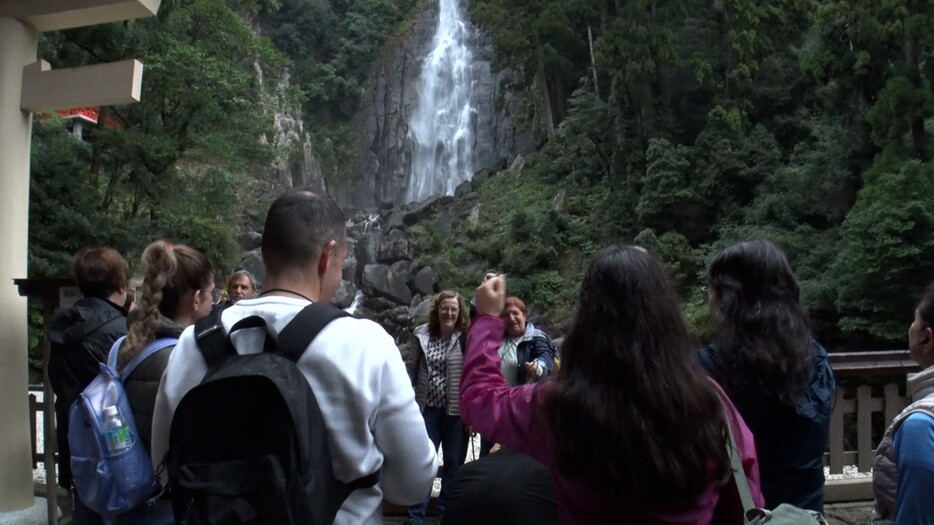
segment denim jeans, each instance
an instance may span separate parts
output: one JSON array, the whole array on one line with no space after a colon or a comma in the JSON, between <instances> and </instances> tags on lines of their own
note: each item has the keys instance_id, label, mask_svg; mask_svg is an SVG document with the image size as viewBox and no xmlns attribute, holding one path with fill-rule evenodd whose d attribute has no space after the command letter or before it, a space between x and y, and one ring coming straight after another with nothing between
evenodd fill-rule
<instances>
[{"instance_id":1,"label":"denim jeans","mask_svg":"<svg viewBox=\"0 0 934 525\"><path fill-rule=\"evenodd\" d=\"M445 496L448 488L456 473L458 467L464 462L466 453L464 427L463 423L459 416L454 416L446 414L446 408L426 407L423 414L428 435L434 445L436 452L441 443L444 467L438 504L438 512L439 518L443 513ZM407 512L409 524L420 525L424 522L426 511L430 502L431 492L430 490L425 500L421 503L409 507Z\"/></svg>"}]
</instances>

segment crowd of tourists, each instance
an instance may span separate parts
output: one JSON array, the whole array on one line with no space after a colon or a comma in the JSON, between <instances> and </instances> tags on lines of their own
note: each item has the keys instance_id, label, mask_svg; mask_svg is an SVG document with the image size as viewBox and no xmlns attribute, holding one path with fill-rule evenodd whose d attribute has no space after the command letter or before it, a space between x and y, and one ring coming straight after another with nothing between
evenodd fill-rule
<instances>
[{"instance_id":1,"label":"crowd of tourists","mask_svg":"<svg viewBox=\"0 0 934 525\"><path fill-rule=\"evenodd\" d=\"M437 512L442 524L579 523L740 524L779 515L817 524L824 509L824 458L835 386L827 353L811 332L797 280L784 252L769 240L751 240L725 247L709 263L705 290L716 327L712 339L699 347L690 338L678 295L660 263L643 247L610 245L594 256L580 283L576 308L560 348L529 320L528 298L509 296L506 276L489 272L471 298L447 289L434 296L427 322L414 329L408 350L401 355L392 337L376 323L326 306L337 291L347 250L344 214L330 198L298 189L278 198L268 210L261 247L267 275L262 285L246 270L231 274L222 293L214 291L215 270L204 253L159 239L143 250L138 277L130 279L127 261L113 248L86 247L73 257L72 274L84 298L54 316L47 332L52 345L48 372L56 395L61 483L75 489L74 516L76 524L267 523L382 524L384 500L406 507L409 524L424 523L441 452L443 469ZM934 388L934 282L922 292L907 334L911 355L923 371L908 378L911 403L885 433L874 464L875 523L934 524ZM104 485L85 473L84 457L69 457L69 411L108 361L119 371L131 368L122 379L137 444L147 450L153 469L151 490L131 505L99 504L87 495ZM467 444L475 432L481 436L480 459L466 463ZM100 407L110 417L116 408Z\"/></svg>"}]
</instances>

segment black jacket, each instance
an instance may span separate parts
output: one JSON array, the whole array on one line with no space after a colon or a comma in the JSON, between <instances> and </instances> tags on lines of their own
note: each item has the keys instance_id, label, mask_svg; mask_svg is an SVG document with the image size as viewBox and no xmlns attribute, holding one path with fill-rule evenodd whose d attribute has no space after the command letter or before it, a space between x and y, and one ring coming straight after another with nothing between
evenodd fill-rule
<instances>
[{"instance_id":1,"label":"black jacket","mask_svg":"<svg viewBox=\"0 0 934 525\"><path fill-rule=\"evenodd\" d=\"M717 351L716 345L710 345L697 350L701 363L708 372L727 392L754 436L759 465L762 491L767 508L771 509L782 503L788 503L802 508L823 512L824 483L823 458L828 437L835 383L827 352L817 341L812 340L811 379L807 389L792 406L781 403L765 392L746 392L734 396L722 378L722 356Z\"/></svg>"},{"instance_id":2,"label":"black jacket","mask_svg":"<svg viewBox=\"0 0 934 525\"><path fill-rule=\"evenodd\" d=\"M51 320L47 335L50 341L49 376L52 388L56 396L55 405L59 454L60 485L68 488L71 482L70 457L67 440L68 426L68 411L83 390L100 371L99 363L106 361L107 355L115 340L127 333L126 317L123 309L108 301L93 297L86 297L76 302L72 307L55 313Z\"/></svg>"},{"instance_id":3,"label":"black jacket","mask_svg":"<svg viewBox=\"0 0 934 525\"><path fill-rule=\"evenodd\" d=\"M167 365L169 357L176 345L172 345L158 351L142 362L138 366L124 382L124 388L131 405L140 440L145 444L147 450L151 450L151 441L152 421L156 397L163 373ZM168 319L162 318L161 323L157 326L154 334L156 339L165 338L178 338L181 334L183 327Z\"/></svg>"}]
</instances>

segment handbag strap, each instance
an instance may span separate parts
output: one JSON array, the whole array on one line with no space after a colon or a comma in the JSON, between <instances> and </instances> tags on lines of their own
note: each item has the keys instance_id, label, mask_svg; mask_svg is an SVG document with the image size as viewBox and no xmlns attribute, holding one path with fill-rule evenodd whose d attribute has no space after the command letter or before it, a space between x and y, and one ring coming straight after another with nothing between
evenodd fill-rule
<instances>
[{"instance_id":1,"label":"handbag strap","mask_svg":"<svg viewBox=\"0 0 934 525\"><path fill-rule=\"evenodd\" d=\"M744 513L756 508L749 486L735 438L727 411L726 407L721 396L722 415L726 426L729 439L729 443L727 449L730 459L733 474L732 478L740 497Z\"/></svg>"}]
</instances>

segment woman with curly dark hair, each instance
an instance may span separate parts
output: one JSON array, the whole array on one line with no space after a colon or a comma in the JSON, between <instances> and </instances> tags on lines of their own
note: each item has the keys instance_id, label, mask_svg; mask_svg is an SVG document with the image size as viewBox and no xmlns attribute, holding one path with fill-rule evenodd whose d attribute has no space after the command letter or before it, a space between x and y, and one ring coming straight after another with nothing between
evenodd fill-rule
<instances>
[{"instance_id":1,"label":"woman with curly dark hair","mask_svg":"<svg viewBox=\"0 0 934 525\"><path fill-rule=\"evenodd\" d=\"M762 479L762 488L767 508L774 508L783 502L822 513L824 484L823 455L827 441L835 382L826 351L813 337L800 295L798 283L784 252L773 243L763 240L752 240L729 246L717 254L708 269L710 306L717 325L714 342L698 351L701 362L730 396L754 435Z\"/></svg>"},{"instance_id":2,"label":"woman with curly dark hair","mask_svg":"<svg viewBox=\"0 0 934 525\"><path fill-rule=\"evenodd\" d=\"M728 399L714 382L706 377L693 352L677 296L658 262L642 248L616 245L601 250L590 265L581 283L577 313L561 348L562 364L552 378L538 384L509 388L499 370L497 351L504 334L504 322L499 316L505 301L505 279L500 276L487 281L477 291L478 316L468 335L468 351L461 384L461 414L464 421L503 446L524 452L547 466L554 482L559 517L562 523L648 523L675 524L742 523L742 508L732 483L727 446L727 420L736 438L738 450L756 504L761 504L756 458L751 434Z\"/></svg>"}]
</instances>

